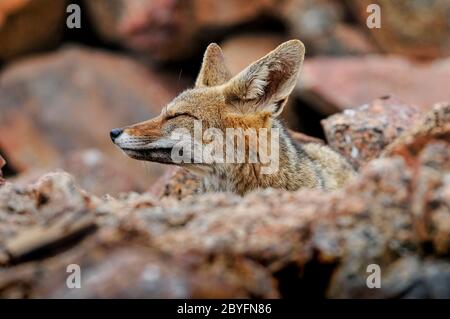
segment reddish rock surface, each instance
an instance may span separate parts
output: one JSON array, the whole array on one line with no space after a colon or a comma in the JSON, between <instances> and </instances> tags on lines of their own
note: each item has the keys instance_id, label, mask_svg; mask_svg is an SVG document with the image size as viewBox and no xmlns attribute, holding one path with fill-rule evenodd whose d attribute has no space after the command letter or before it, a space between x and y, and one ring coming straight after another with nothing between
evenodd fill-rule
<instances>
[{"instance_id":1,"label":"reddish rock surface","mask_svg":"<svg viewBox=\"0 0 450 319\"><path fill-rule=\"evenodd\" d=\"M193 19L191 7L192 1L165 0L153 1L126 1L122 0L116 1L101 0L99 1L85 1L92 21L101 37L105 39L140 52L144 52L158 59L171 59L182 54L188 54L192 47L192 40L196 36L197 26Z\"/></svg>"},{"instance_id":2,"label":"reddish rock surface","mask_svg":"<svg viewBox=\"0 0 450 319\"><path fill-rule=\"evenodd\" d=\"M122 192L136 191L141 192L148 186L149 182L146 178L138 178L132 174L128 173L126 167L124 167L120 161L111 161L107 155L95 149L87 149L87 150L72 152L63 158L63 160L55 166L69 172L75 172L74 174L76 183L83 189L89 192L99 196L106 194L116 195Z\"/></svg>"},{"instance_id":3,"label":"reddish rock surface","mask_svg":"<svg viewBox=\"0 0 450 319\"><path fill-rule=\"evenodd\" d=\"M158 197L173 197L179 199L181 199L191 195L195 195L200 193L201 188L201 180L195 175L187 170L183 168L174 166L167 169L165 173L153 184L149 190L150 193Z\"/></svg>"},{"instance_id":4,"label":"reddish rock surface","mask_svg":"<svg viewBox=\"0 0 450 319\"><path fill-rule=\"evenodd\" d=\"M41 49L47 48L56 44L60 39L65 26L64 21L65 16L66 0L3 0L0 4L0 60L7 60L13 57Z\"/></svg>"},{"instance_id":5,"label":"reddish rock surface","mask_svg":"<svg viewBox=\"0 0 450 319\"><path fill-rule=\"evenodd\" d=\"M146 53L159 60L174 60L185 59L201 49L201 44L214 41L233 28L242 25L270 19L286 26L290 38L301 38L312 52L326 54L348 54L377 52L377 50L358 28L344 24L345 9L338 1L326 0L315 1L307 0L289 0L281 2L273 0L251 0L247 1L237 0L224 1L208 0L192 0L126 1L122 0L114 1L100 0L96 1L85 1L93 23L101 37L136 51Z\"/></svg>"},{"instance_id":6,"label":"reddish rock surface","mask_svg":"<svg viewBox=\"0 0 450 319\"><path fill-rule=\"evenodd\" d=\"M140 192L144 191L148 186L149 180L145 178L139 178L135 175L128 172L123 166L122 162L112 161L108 156L97 149L87 149L85 150L75 151L67 153L50 168L42 169L33 169L12 178L10 181L16 184L25 185L37 181L44 172L49 169L53 171L64 171L71 172L74 177L76 184L85 190L96 195L101 196L107 194L115 196L123 192L135 191Z\"/></svg>"},{"instance_id":7,"label":"reddish rock surface","mask_svg":"<svg viewBox=\"0 0 450 319\"><path fill-rule=\"evenodd\" d=\"M383 151L383 156L401 155L407 160L416 156L429 141L438 140L450 141L450 102L445 103L439 103L433 106L432 108L418 123L407 130L396 140L392 143Z\"/></svg>"},{"instance_id":8,"label":"reddish rock surface","mask_svg":"<svg viewBox=\"0 0 450 319\"><path fill-rule=\"evenodd\" d=\"M193 0L192 3L193 4L192 8L199 25L204 26L227 26L234 25L251 20L263 14L270 14L271 11L278 8L280 4L275 0L250 0L246 1L236 0L231 0L226 2L211 0Z\"/></svg>"},{"instance_id":9,"label":"reddish rock surface","mask_svg":"<svg viewBox=\"0 0 450 319\"><path fill-rule=\"evenodd\" d=\"M298 86L298 94L323 114L332 114L348 108L359 106L379 97L393 94L409 104L416 104L424 110L428 109L435 103L450 100L450 94L447 88L450 81L450 59L444 59L429 63L418 64L399 57L379 56L368 56L364 57L326 58L306 58Z\"/></svg>"},{"instance_id":10,"label":"reddish rock surface","mask_svg":"<svg viewBox=\"0 0 450 319\"><path fill-rule=\"evenodd\" d=\"M329 54L333 55L356 54L365 54L377 52L378 50L371 42L367 35L360 29L356 26L345 24L344 19L345 13L345 8L341 2L330 0L287 0L278 9L283 22L288 26L288 30L290 37L301 39L305 43L308 55L313 54Z\"/></svg>"},{"instance_id":11,"label":"reddish rock surface","mask_svg":"<svg viewBox=\"0 0 450 319\"><path fill-rule=\"evenodd\" d=\"M167 75L162 76L125 57L107 53L80 48L67 48L57 52L30 59L11 65L0 75L0 110L0 147L13 166L20 171L32 168L53 168L59 159L69 152L89 148L97 148L105 154L105 158L123 171L150 185L151 181L161 173L161 166L154 164L146 171L139 162L132 160L120 152L111 142L108 134L112 128L119 127L145 120L158 114L163 106L175 96L180 89L177 85L178 81ZM71 172L77 175L76 164Z\"/></svg>"},{"instance_id":12,"label":"reddish rock surface","mask_svg":"<svg viewBox=\"0 0 450 319\"><path fill-rule=\"evenodd\" d=\"M417 122L421 114L418 108L413 105L406 104L395 97L389 96L374 100L369 103L353 109L349 109L331 116L321 122L329 145L334 149L342 154L351 162L356 169L373 159L378 157L386 146L392 142L404 131L408 129Z\"/></svg>"},{"instance_id":13,"label":"reddish rock surface","mask_svg":"<svg viewBox=\"0 0 450 319\"><path fill-rule=\"evenodd\" d=\"M319 52L322 54L326 54L326 53L338 55L347 55L345 54L353 55L372 54L381 52L380 51L377 46L373 44L371 40L364 31L364 29L360 29L350 24L340 23L333 30L332 34L328 40L328 45L324 44L324 48Z\"/></svg>"},{"instance_id":14,"label":"reddish rock surface","mask_svg":"<svg viewBox=\"0 0 450 319\"><path fill-rule=\"evenodd\" d=\"M226 28L240 24L259 17L276 7L276 0L253 0L243 2L239 0L224 1L206 0L189 0L185 1L175 0L143 1L127 1L121 0L117 1L99 0L97 1L85 1L94 24L102 37L137 51L146 53L157 59L167 60L187 58L194 51L200 49L200 43L214 40L214 35L218 35Z\"/></svg>"},{"instance_id":15,"label":"reddish rock surface","mask_svg":"<svg viewBox=\"0 0 450 319\"><path fill-rule=\"evenodd\" d=\"M367 18L371 12L367 13L367 6L371 4L379 4L381 12L381 28L375 28L369 29L370 33L380 47L386 52L400 54L416 58L426 58L447 57L450 53L450 17L450 3L446 0L434 0L430 1L412 0L399 0L395 1L387 0L351 0L350 3L353 10L360 21L362 27L366 28L366 22Z\"/></svg>"},{"instance_id":16,"label":"reddish rock surface","mask_svg":"<svg viewBox=\"0 0 450 319\"><path fill-rule=\"evenodd\" d=\"M291 136L296 142L301 143L314 143L325 144L325 143L322 139L314 137L309 136L303 133L297 132L292 130L288 130Z\"/></svg>"}]
</instances>

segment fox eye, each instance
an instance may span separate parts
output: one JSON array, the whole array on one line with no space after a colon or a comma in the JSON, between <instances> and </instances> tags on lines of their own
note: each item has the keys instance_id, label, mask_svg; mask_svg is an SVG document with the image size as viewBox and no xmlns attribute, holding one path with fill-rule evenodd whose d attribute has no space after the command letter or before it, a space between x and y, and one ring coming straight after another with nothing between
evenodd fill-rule
<instances>
[{"instance_id":1,"label":"fox eye","mask_svg":"<svg viewBox=\"0 0 450 319\"><path fill-rule=\"evenodd\" d=\"M191 114L187 113L177 113L175 114L169 115L164 119L168 120L176 118L180 116L187 116L195 119L199 119L197 117Z\"/></svg>"}]
</instances>

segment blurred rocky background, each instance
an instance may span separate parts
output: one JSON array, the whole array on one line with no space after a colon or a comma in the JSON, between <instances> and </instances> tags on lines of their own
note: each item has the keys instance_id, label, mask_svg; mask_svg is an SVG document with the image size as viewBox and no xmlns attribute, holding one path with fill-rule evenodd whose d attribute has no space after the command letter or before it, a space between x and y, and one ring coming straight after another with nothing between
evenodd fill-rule
<instances>
[{"instance_id":1,"label":"blurred rocky background","mask_svg":"<svg viewBox=\"0 0 450 319\"><path fill-rule=\"evenodd\" d=\"M450 114L450 2L446 0L228 0L0 0L0 297L304 297L450 297ZM271 190L258 191L244 198L228 194L198 194L196 177L180 169L130 160L109 141L109 130L155 116L167 102L194 82L205 47L216 41L223 49L228 66L233 75L287 39L298 38L306 44L306 57L301 77L282 116L289 127L299 141L326 143L347 157L360 174L345 190L333 192L311 191L286 192ZM74 262L84 269L84 289L67 290L65 267ZM367 264L380 264L383 274L382 289L366 288ZM69 29L66 24L68 4L77 4L81 10L81 28ZM366 9L373 3L381 8L381 28L368 28L367 21L372 13Z\"/></svg>"}]
</instances>

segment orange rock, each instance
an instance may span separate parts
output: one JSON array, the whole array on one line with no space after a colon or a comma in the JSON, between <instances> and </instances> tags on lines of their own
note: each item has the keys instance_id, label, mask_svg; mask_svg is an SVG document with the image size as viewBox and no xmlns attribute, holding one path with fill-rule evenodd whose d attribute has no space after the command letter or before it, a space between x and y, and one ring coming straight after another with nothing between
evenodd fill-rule
<instances>
[{"instance_id":1,"label":"orange rock","mask_svg":"<svg viewBox=\"0 0 450 319\"><path fill-rule=\"evenodd\" d=\"M280 5L278 1L272 0L251 0L247 1L235 0L226 1L206 0L192 0L124 1L95 0L97 1L85 1L94 25L102 38L161 60L174 60L185 59L197 51L202 51L201 44L210 41L214 41L228 28L242 24L264 16L277 15L277 9Z\"/></svg>"},{"instance_id":2,"label":"orange rock","mask_svg":"<svg viewBox=\"0 0 450 319\"><path fill-rule=\"evenodd\" d=\"M368 30L377 43L385 52L399 54L415 58L428 58L447 57L450 53L450 15L450 2L446 0L423 1L419 0L399 0L395 1L387 0L352 0L350 8L353 8L356 15L359 19L362 27L366 28L366 20L370 12L367 12L367 6L371 4L379 4L381 11L381 28L373 28Z\"/></svg>"},{"instance_id":3,"label":"orange rock","mask_svg":"<svg viewBox=\"0 0 450 319\"><path fill-rule=\"evenodd\" d=\"M64 20L65 16L66 0L3 0L0 4L0 60L8 60L16 56L54 46L60 41L65 25Z\"/></svg>"},{"instance_id":4,"label":"orange rock","mask_svg":"<svg viewBox=\"0 0 450 319\"><path fill-rule=\"evenodd\" d=\"M357 107L382 96L394 95L409 104L418 105L422 110L426 111L435 103L446 101L450 100L450 94L447 87L450 82L450 59L437 60L431 63L416 63L400 57L375 55L374 56L333 58L321 57L306 59L303 67L303 71L300 77L297 93L313 107L322 113L328 115L350 108Z\"/></svg>"},{"instance_id":5,"label":"orange rock","mask_svg":"<svg viewBox=\"0 0 450 319\"><path fill-rule=\"evenodd\" d=\"M380 156L385 147L391 143L405 131L418 122L421 114L417 106L407 104L395 97L387 96L372 101L368 104L363 105L356 108L344 110L321 121L329 145L334 149L345 156L350 163L352 163L355 168L359 168L371 160Z\"/></svg>"}]
</instances>

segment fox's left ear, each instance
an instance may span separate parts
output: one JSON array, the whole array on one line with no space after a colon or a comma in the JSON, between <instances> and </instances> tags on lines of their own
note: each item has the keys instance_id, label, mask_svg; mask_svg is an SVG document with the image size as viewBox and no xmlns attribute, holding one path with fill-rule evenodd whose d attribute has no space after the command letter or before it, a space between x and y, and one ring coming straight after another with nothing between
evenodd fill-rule
<instances>
[{"instance_id":1,"label":"fox's left ear","mask_svg":"<svg viewBox=\"0 0 450 319\"><path fill-rule=\"evenodd\" d=\"M198 75L195 85L197 87L208 87L220 85L226 83L231 77L230 73L225 63L224 57L221 48L215 43L211 43L207 48L205 52L201 68Z\"/></svg>"},{"instance_id":2,"label":"fox's left ear","mask_svg":"<svg viewBox=\"0 0 450 319\"><path fill-rule=\"evenodd\" d=\"M244 108L251 108L250 111L265 110L270 111L275 117L281 113L289 95L295 86L299 75L304 58L305 48L302 42L298 40L292 40L284 43L262 58L249 66L229 81L225 88L225 95L228 100L242 106Z\"/></svg>"}]
</instances>

